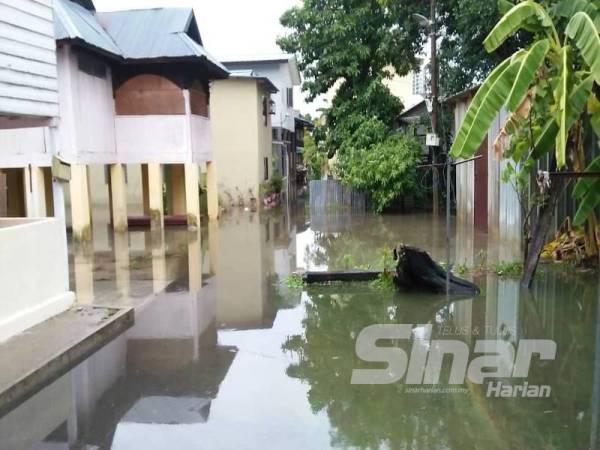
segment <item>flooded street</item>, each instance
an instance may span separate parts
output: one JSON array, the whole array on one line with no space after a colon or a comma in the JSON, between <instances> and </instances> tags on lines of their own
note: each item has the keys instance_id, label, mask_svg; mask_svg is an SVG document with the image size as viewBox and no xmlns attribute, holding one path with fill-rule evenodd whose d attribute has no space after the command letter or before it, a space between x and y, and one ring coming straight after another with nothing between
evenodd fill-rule
<instances>
[{"instance_id":1,"label":"flooded street","mask_svg":"<svg viewBox=\"0 0 600 450\"><path fill-rule=\"evenodd\" d=\"M477 298L455 299L424 294L389 292L369 283L293 286L285 281L297 270L330 270L379 266L384 249L402 242L426 249L437 261L445 259L444 223L427 215L393 216L309 217L303 212L274 211L268 214L235 211L195 233L171 228L164 232L134 231L119 237L97 226L91 246L71 245L71 285L80 303L135 307L134 327L0 420L0 449L348 449L598 449L600 401L600 329L597 276L566 269L543 268L531 292L521 292L517 280L486 273L474 279L483 291ZM434 341L460 340L473 352L477 339L498 339L516 346L523 340L543 339L556 341L556 359L542 361L535 355L526 381L532 385L549 385L552 393L546 398L488 398L485 386L467 380L461 385L448 385L452 357L444 357L438 389L453 388L443 392L422 392L402 381L377 385L352 385L352 369L383 367L357 358L355 347L357 337L365 327L376 324L412 324L411 338L394 342L409 355L422 344L434 346ZM471 267L487 256L488 263L507 250L488 247L486 237L453 229L452 259ZM430 324L431 342L423 338ZM524 380L512 379L505 383L521 384Z\"/></svg>"}]
</instances>

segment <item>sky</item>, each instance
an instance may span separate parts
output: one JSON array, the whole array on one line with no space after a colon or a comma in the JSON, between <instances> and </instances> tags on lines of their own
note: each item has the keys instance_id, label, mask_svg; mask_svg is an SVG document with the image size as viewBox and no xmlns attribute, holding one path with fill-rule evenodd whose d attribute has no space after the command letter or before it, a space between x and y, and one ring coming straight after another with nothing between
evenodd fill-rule
<instances>
[{"instance_id":1,"label":"sky","mask_svg":"<svg viewBox=\"0 0 600 450\"><path fill-rule=\"evenodd\" d=\"M175 7L180 6L193 7L201 34L204 46L208 52L220 60L235 59L241 56L252 55L260 55L265 56L283 53L276 44L276 39L286 32L279 22L280 16L289 8L299 3L299 0L143 0L93 0L98 11L107 11L159 7ZM304 97L298 88L295 96L297 100L295 107L304 113L309 113L316 116L316 109L323 106L322 102L308 104L304 101Z\"/></svg>"}]
</instances>

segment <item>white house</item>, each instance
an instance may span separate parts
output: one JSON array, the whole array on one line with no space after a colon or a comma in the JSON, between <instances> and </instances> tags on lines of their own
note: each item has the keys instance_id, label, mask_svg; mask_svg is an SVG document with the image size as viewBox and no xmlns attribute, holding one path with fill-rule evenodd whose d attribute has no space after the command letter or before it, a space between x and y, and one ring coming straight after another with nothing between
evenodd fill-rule
<instances>
[{"instance_id":1,"label":"white house","mask_svg":"<svg viewBox=\"0 0 600 450\"><path fill-rule=\"evenodd\" d=\"M16 137L31 136L31 141L15 141L17 145L12 146L0 139L0 159L4 162L2 169L20 167L19 172L0 170L0 216L4 216L10 211L29 218L16 219L0 218L0 271L0 342L69 308L74 300L74 294L69 292L66 237L62 218L42 218L53 213L45 208L47 197L53 191L48 168L51 164L52 145L59 113L55 41L53 37L53 16L51 0L0 0L0 129ZM35 153L26 144L38 140L48 145ZM47 127L39 133L29 127ZM62 187L56 183L55 192L60 193ZM20 194L20 202L15 201L17 190ZM12 196L6 195L10 186Z\"/></svg>"},{"instance_id":2,"label":"white house","mask_svg":"<svg viewBox=\"0 0 600 450\"><path fill-rule=\"evenodd\" d=\"M58 99L61 116L55 154L70 165L71 176L68 202L71 210L71 222L75 239L87 239L91 236L92 205L98 197L110 199L110 219L116 231L126 230L129 222L128 202L129 192L138 192L141 213L156 227L162 227L164 220L163 185L172 194L171 212L182 216L189 226L196 227L199 222L199 164L207 164L209 205L209 216L216 217L218 213L215 182L211 166L212 154L209 117L209 81L227 77L228 71L205 51L192 8L169 8L97 13L92 1L55 0L55 36L58 47ZM21 168L33 159L36 165L46 167L51 161L34 159L48 148L48 133L42 128L24 134L8 133L0 138L14 154L0 159L0 167L8 167L27 142L26 154L13 167ZM96 183L99 173L104 182Z\"/></svg>"}]
</instances>

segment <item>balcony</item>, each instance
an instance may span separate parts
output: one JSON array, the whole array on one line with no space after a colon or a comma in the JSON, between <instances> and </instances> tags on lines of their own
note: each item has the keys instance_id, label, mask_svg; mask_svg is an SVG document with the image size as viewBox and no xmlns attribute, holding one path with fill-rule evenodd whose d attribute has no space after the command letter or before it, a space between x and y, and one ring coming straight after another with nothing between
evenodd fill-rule
<instances>
[{"instance_id":1,"label":"balcony","mask_svg":"<svg viewBox=\"0 0 600 450\"><path fill-rule=\"evenodd\" d=\"M115 92L115 127L117 160L123 163L157 163L166 164L201 163L212 159L212 151L210 143L210 122L208 116L208 97L202 84L193 84L184 89L172 80L158 75L145 74L135 76L122 84Z\"/></svg>"},{"instance_id":2,"label":"balcony","mask_svg":"<svg viewBox=\"0 0 600 450\"><path fill-rule=\"evenodd\" d=\"M165 164L182 164L192 162L199 163L212 160L212 152L210 134L210 120L206 117L193 114L187 115L119 115L115 117L116 147L119 162L126 163L144 163L153 162Z\"/></svg>"}]
</instances>

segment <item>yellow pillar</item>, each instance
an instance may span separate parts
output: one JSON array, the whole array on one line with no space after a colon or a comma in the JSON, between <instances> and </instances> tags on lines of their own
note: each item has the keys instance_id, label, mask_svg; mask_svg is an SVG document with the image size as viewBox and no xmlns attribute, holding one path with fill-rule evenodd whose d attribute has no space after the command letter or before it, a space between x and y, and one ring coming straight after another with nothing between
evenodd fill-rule
<instances>
[{"instance_id":1,"label":"yellow pillar","mask_svg":"<svg viewBox=\"0 0 600 450\"><path fill-rule=\"evenodd\" d=\"M71 198L72 221L73 235L74 239L80 241L90 241L92 236L91 221L90 197L89 192L88 169L86 165L74 164L71 168L70 192Z\"/></svg>"},{"instance_id":2,"label":"yellow pillar","mask_svg":"<svg viewBox=\"0 0 600 450\"><path fill-rule=\"evenodd\" d=\"M25 195L26 211L27 217L33 218L46 217L47 215L46 200L46 185L44 177L44 172L43 168L30 165L24 169Z\"/></svg>"},{"instance_id":3,"label":"yellow pillar","mask_svg":"<svg viewBox=\"0 0 600 450\"><path fill-rule=\"evenodd\" d=\"M148 185L149 205L149 209L152 229L162 229L164 225L163 189L163 169L160 163L148 163Z\"/></svg>"},{"instance_id":4,"label":"yellow pillar","mask_svg":"<svg viewBox=\"0 0 600 450\"><path fill-rule=\"evenodd\" d=\"M151 240L152 268L153 293L159 293L163 292L167 284L166 246L164 233L164 229L152 230L150 234Z\"/></svg>"},{"instance_id":5,"label":"yellow pillar","mask_svg":"<svg viewBox=\"0 0 600 450\"><path fill-rule=\"evenodd\" d=\"M117 289L125 301L129 297L130 275L130 261L129 238L129 234L125 233L114 233L114 246L116 281Z\"/></svg>"},{"instance_id":6,"label":"yellow pillar","mask_svg":"<svg viewBox=\"0 0 600 450\"><path fill-rule=\"evenodd\" d=\"M194 234L190 233L188 244L188 267L189 289L190 293L195 294L200 292L202 285L202 257L201 234L199 228Z\"/></svg>"},{"instance_id":7,"label":"yellow pillar","mask_svg":"<svg viewBox=\"0 0 600 450\"><path fill-rule=\"evenodd\" d=\"M89 304L93 303L94 297L94 290L93 261L94 252L91 243L79 243L74 246L73 253L73 263L75 287L76 302L82 304Z\"/></svg>"},{"instance_id":8,"label":"yellow pillar","mask_svg":"<svg viewBox=\"0 0 600 450\"><path fill-rule=\"evenodd\" d=\"M113 227L115 232L123 232L127 231L128 227L127 198L127 190L124 166L121 164L114 164L110 166L110 183L111 193Z\"/></svg>"},{"instance_id":9,"label":"yellow pillar","mask_svg":"<svg viewBox=\"0 0 600 450\"><path fill-rule=\"evenodd\" d=\"M219 215L218 187L216 170L215 161L211 161L206 163L207 169L207 205L209 220L218 219Z\"/></svg>"},{"instance_id":10,"label":"yellow pillar","mask_svg":"<svg viewBox=\"0 0 600 450\"><path fill-rule=\"evenodd\" d=\"M200 209L199 186L199 166L195 163L187 163L185 166L185 193L187 221L188 228L193 229L199 228L200 224Z\"/></svg>"}]
</instances>

